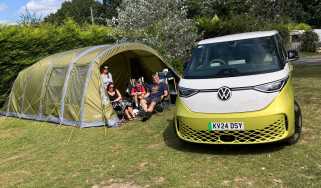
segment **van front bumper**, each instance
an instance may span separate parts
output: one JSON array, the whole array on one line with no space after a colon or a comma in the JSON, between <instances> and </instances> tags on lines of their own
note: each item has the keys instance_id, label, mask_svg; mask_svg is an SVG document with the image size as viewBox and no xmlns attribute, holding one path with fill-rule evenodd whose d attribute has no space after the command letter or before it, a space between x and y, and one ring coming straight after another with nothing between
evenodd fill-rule
<instances>
[{"instance_id":1,"label":"van front bumper","mask_svg":"<svg viewBox=\"0 0 321 188\"><path fill-rule=\"evenodd\" d=\"M176 102L177 109L176 107L175 125L176 133L180 139L190 142L196 143L213 144L255 144L275 142L288 138L294 134L294 99L291 85L288 83L272 103L264 109L259 111L239 113L219 114L211 114L192 112L183 101L178 98ZM245 128L244 130L222 131L214 131L208 130L208 124L211 122L243 122Z\"/></svg>"}]
</instances>

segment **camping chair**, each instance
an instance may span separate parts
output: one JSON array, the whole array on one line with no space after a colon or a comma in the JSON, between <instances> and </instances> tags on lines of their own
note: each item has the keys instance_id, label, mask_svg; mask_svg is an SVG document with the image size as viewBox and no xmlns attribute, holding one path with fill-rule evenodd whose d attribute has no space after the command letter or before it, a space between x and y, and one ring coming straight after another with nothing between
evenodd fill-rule
<instances>
[{"instance_id":1,"label":"camping chair","mask_svg":"<svg viewBox=\"0 0 321 188\"><path fill-rule=\"evenodd\" d=\"M156 110L154 111L160 113L162 112L166 109L168 109L170 105L170 96L168 92L168 95L164 97L161 101L157 103L154 110Z\"/></svg>"}]
</instances>

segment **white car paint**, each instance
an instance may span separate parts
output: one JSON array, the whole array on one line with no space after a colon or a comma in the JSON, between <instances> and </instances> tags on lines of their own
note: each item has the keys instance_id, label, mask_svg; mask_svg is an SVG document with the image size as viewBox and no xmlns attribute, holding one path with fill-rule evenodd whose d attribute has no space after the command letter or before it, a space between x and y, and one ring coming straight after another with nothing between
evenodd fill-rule
<instances>
[{"instance_id":1,"label":"white car paint","mask_svg":"<svg viewBox=\"0 0 321 188\"><path fill-rule=\"evenodd\" d=\"M269 105L278 96L279 92L270 93L266 93L258 91L251 89L247 89L249 90L232 91L232 96L228 101L223 101L218 98L217 92L201 92L189 97L181 99L191 111L195 112L206 113L234 113L256 111L263 109ZM180 88L181 87L200 90L209 89L218 89L224 86L231 88L247 87L260 85L272 82L286 78L289 75L290 69L287 63L283 70L275 72L263 74L244 76L223 78L203 79L182 79L179 84Z\"/></svg>"},{"instance_id":2,"label":"white car paint","mask_svg":"<svg viewBox=\"0 0 321 188\"><path fill-rule=\"evenodd\" d=\"M214 43L224 42L233 41L248 39L259 38L272 36L278 34L278 32L276 31L262 31L258 32L253 32L237 34L229 35L220 37L212 38L200 41L198 44L200 45Z\"/></svg>"}]
</instances>

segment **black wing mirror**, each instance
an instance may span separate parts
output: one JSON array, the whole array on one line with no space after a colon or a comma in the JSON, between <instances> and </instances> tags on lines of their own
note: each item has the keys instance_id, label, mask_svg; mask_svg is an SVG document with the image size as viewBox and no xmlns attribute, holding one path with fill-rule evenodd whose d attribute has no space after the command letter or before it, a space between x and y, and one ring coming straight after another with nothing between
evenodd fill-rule
<instances>
[{"instance_id":1,"label":"black wing mirror","mask_svg":"<svg viewBox=\"0 0 321 188\"><path fill-rule=\"evenodd\" d=\"M294 61L298 59L299 57L299 55L297 50L290 50L287 52L288 60L289 61Z\"/></svg>"}]
</instances>

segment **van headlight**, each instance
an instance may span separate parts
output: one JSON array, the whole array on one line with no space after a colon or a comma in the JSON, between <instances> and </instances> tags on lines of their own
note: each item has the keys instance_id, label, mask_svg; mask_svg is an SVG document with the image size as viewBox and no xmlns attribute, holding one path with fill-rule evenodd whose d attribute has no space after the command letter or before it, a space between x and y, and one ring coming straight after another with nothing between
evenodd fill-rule
<instances>
[{"instance_id":1,"label":"van headlight","mask_svg":"<svg viewBox=\"0 0 321 188\"><path fill-rule=\"evenodd\" d=\"M190 97L200 92L199 91L199 90L192 89L181 87L179 87L179 95L180 97L184 97L185 98Z\"/></svg>"},{"instance_id":2,"label":"van headlight","mask_svg":"<svg viewBox=\"0 0 321 188\"><path fill-rule=\"evenodd\" d=\"M254 87L254 89L261 92L270 93L277 92L281 90L282 90L282 89L286 83L288 79L288 76L287 78L273 82L268 83L260 85Z\"/></svg>"}]
</instances>

